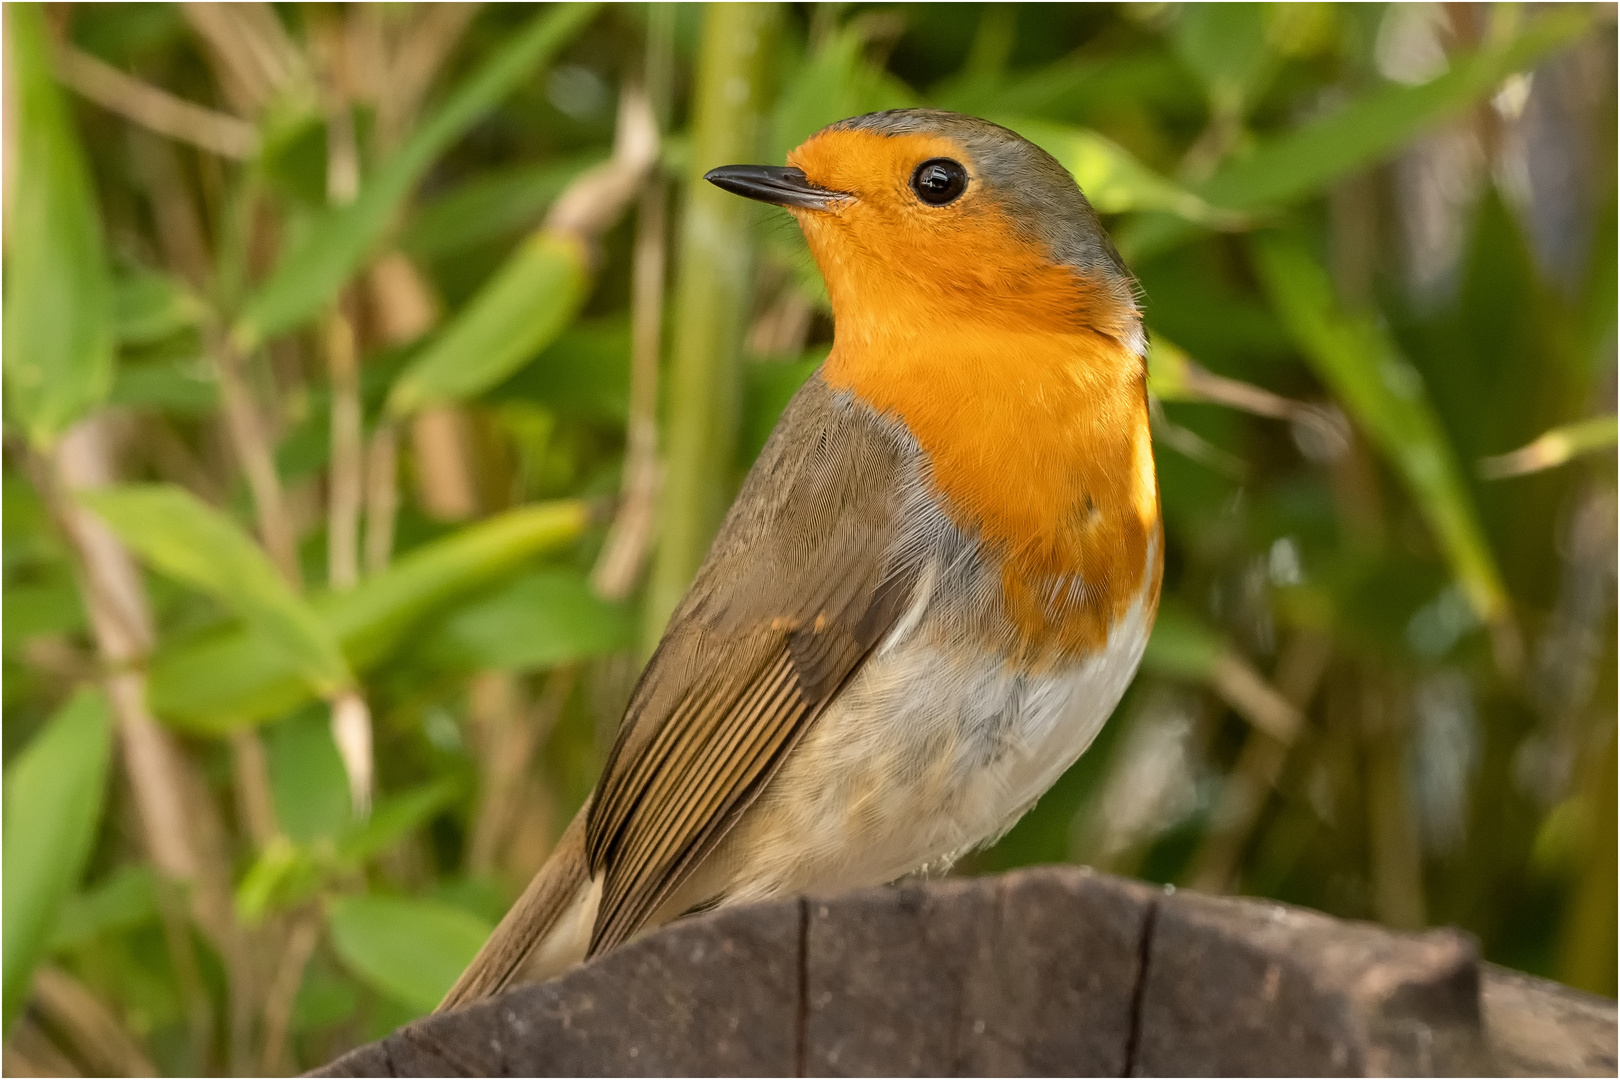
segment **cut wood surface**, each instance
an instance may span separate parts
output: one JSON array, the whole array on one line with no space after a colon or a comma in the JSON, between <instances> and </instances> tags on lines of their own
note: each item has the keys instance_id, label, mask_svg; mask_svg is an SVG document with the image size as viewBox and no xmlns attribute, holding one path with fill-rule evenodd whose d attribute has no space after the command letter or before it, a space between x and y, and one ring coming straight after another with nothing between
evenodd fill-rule
<instances>
[{"instance_id":1,"label":"cut wood surface","mask_svg":"<svg viewBox=\"0 0 1620 1080\"><path fill-rule=\"evenodd\" d=\"M523 987L459 1011L427 1017L334 1061L315 1076L590 1075L1615 1075L1616 1003L1481 963L1471 938L1450 929L1404 934L1275 903L1171 891L1074 867L1047 867L976 879L955 879L729 909L679 922L542 985Z\"/></svg>"}]
</instances>

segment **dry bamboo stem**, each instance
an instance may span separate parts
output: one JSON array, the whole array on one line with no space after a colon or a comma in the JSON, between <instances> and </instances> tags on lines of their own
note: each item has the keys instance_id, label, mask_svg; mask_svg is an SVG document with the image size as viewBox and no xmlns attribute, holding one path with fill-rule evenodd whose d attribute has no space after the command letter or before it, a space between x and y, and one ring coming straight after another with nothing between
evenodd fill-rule
<instances>
[{"instance_id":1,"label":"dry bamboo stem","mask_svg":"<svg viewBox=\"0 0 1620 1080\"><path fill-rule=\"evenodd\" d=\"M331 387L331 463L329 472L328 581L334 592L350 589L358 582L361 514L364 492L364 448L357 350L353 325L339 303L327 318L326 349ZM360 817L369 812L374 776L372 723L368 705L357 688L343 690L332 702L331 731L346 772L354 812ZM333 160L350 158L350 165L335 164L328 180L334 202L352 200L358 177L352 127L346 127L333 139L349 148ZM346 108L337 115L348 116Z\"/></svg>"},{"instance_id":2,"label":"dry bamboo stem","mask_svg":"<svg viewBox=\"0 0 1620 1080\"><path fill-rule=\"evenodd\" d=\"M655 176L646 183L640 200L632 273L632 331L629 416L620 504L592 574L592 586L606 599L620 600L629 595L640 575L654 535L662 470L658 452L657 410L665 266L666 233L665 218L666 193L663 178Z\"/></svg>"},{"instance_id":3,"label":"dry bamboo stem","mask_svg":"<svg viewBox=\"0 0 1620 1080\"><path fill-rule=\"evenodd\" d=\"M141 1047L108 1007L77 979L58 967L46 964L35 972L33 981L34 1001L43 1019L68 1039L94 1073L110 1076L153 1077L159 1074Z\"/></svg>"},{"instance_id":4,"label":"dry bamboo stem","mask_svg":"<svg viewBox=\"0 0 1620 1080\"><path fill-rule=\"evenodd\" d=\"M282 1076L287 1068L291 1015L305 970L319 940L322 924L320 912L311 910L296 914L266 993L263 1011L264 1031L259 1073L265 1076Z\"/></svg>"},{"instance_id":5,"label":"dry bamboo stem","mask_svg":"<svg viewBox=\"0 0 1620 1080\"><path fill-rule=\"evenodd\" d=\"M469 688L470 704L469 712L479 742L482 777L468 855L468 870L475 875L487 875L499 869L519 818L532 758L551 732L577 681L577 669L569 664L551 671L539 701L528 707L518 677L509 672L485 671L475 676Z\"/></svg>"},{"instance_id":6,"label":"dry bamboo stem","mask_svg":"<svg viewBox=\"0 0 1620 1080\"><path fill-rule=\"evenodd\" d=\"M468 519L478 514L479 502L473 472L470 428L464 410L454 405L440 405L422 409L411 419L410 430L418 498L424 511L435 520L454 522Z\"/></svg>"},{"instance_id":7,"label":"dry bamboo stem","mask_svg":"<svg viewBox=\"0 0 1620 1080\"><path fill-rule=\"evenodd\" d=\"M631 84L624 87L621 95L612 160L571 184L546 219L547 229L571 232L591 244L619 214L638 184L640 192L632 271L632 322L630 404L620 504L592 574L592 585L601 596L616 600L625 598L635 586L649 551L654 532L662 470L658 454L657 414L667 239L665 181L654 169L661 139L652 94ZM667 82L667 58L662 57L665 36L655 25L649 45L649 76L659 86Z\"/></svg>"},{"instance_id":8,"label":"dry bamboo stem","mask_svg":"<svg viewBox=\"0 0 1620 1080\"><path fill-rule=\"evenodd\" d=\"M130 133L131 156L152 206L167 263L195 287L202 288L212 279L213 262L191 192L171 145L133 129ZM276 831L274 808L269 793L268 771L257 731L243 729L233 734L229 741L238 801L238 817L255 844L263 845ZM219 499L218 485L160 419L151 421L148 426L155 433L149 444L154 456L176 477L196 491Z\"/></svg>"},{"instance_id":9,"label":"dry bamboo stem","mask_svg":"<svg viewBox=\"0 0 1620 1080\"><path fill-rule=\"evenodd\" d=\"M68 1058L40 1028L30 1015L24 1013L16 1018L3 1050L3 1074L8 1077L77 1077L82 1075L77 1065Z\"/></svg>"},{"instance_id":10,"label":"dry bamboo stem","mask_svg":"<svg viewBox=\"0 0 1620 1080\"><path fill-rule=\"evenodd\" d=\"M365 451L363 439L359 373L352 322L341 310L335 310L326 321L326 351L331 389L331 462L328 489L328 584L337 591L354 587L359 577L359 534L364 486L363 472Z\"/></svg>"},{"instance_id":11,"label":"dry bamboo stem","mask_svg":"<svg viewBox=\"0 0 1620 1080\"><path fill-rule=\"evenodd\" d=\"M135 564L125 548L104 524L70 498L73 491L104 486L113 481L107 417L102 413L79 423L64 436L55 452L55 475L44 489L58 492L56 511L75 551L96 644L107 667L106 688L118 724L121 747L149 850L160 872L173 879L190 880L197 876L200 864L187 826L188 818L181 796L179 749L146 709L144 662L154 640L151 618Z\"/></svg>"},{"instance_id":12,"label":"dry bamboo stem","mask_svg":"<svg viewBox=\"0 0 1620 1080\"><path fill-rule=\"evenodd\" d=\"M206 798L206 788L179 747L147 711L145 661L155 638L141 581L129 553L103 523L71 499L72 491L103 486L114 480L107 414L101 413L80 422L63 437L39 484L76 553L76 564L99 652L106 667L105 687L117 723L120 746L148 853L159 874L187 894L193 917L225 959L233 997L241 996L251 981L243 967L243 951L232 915L226 858L210 841L217 826ZM188 993L188 1010L199 1045L206 1037L207 1002L199 993ZM169 935L179 973L191 971L187 930L176 925Z\"/></svg>"},{"instance_id":13,"label":"dry bamboo stem","mask_svg":"<svg viewBox=\"0 0 1620 1080\"><path fill-rule=\"evenodd\" d=\"M61 80L85 98L156 133L226 157L242 160L256 156L260 144L254 126L233 116L202 107L134 77L71 45L62 45L55 55L55 68Z\"/></svg>"},{"instance_id":14,"label":"dry bamboo stem","mask_svg":"<svg viewBox=\"0 0 1620 1080\"><path fill-rule=\"evenodd\" d=\"M377 93L376 139L379 149L385 152L394 148L407 130L433 80L473 19L482 7L481 3L433 3L417 5L420 14L397 44L387 65L387 77Z\"/></svg>"},{"instance_id":15,"label":"dry bamboo stem","mask_svg":"<svg viewBox=\"0 0 1620 1080\"><path fill-rule=\"evenodd\" d=\"M431 328L437 317L437 305L426 283L407 257L393 251L376 260L367 277L367 293L372 321L381 340L387 344L402 344L416 339ZM398 505L398 429L386 418L378 424L369 443L365 473L365 570L368 575L380 572L390 562Z\"/></svg>"},{"instance_id":16,"label":"dry bamboo stem","mask_svg":"<svg viewBox=\"0 0 1620 1080\"><path fill-rule=\"evenodd\" d=\"M232 758L233 784L241 827L260 850L270 843L279 833L264 746L255 729L240 728L231 732L229 738Z\"/></svg>"},{"instance_id":17,"label":"dry bamboo stem","mask_svg":"<svg viewBox=\"0 0 1620 1080\"><path fill-rule=\"evenodd\" d=\"M212 278L212 256L190 187L182 171L173 146L138 129L129 129L128 138L132 163L152 207L154 220L165 261L194 288L202 290Z\"/></svg>"},{"instance_id":18,"label":"dry bamboo stem","mask_svg":"<svg viewBox=\"0 0 1620 1080\"><path fill-rule=\"evenodd\" d=\"M302 578L298 559L296 537L288 511L284 493L262 419L244 380L243 359L226 333L216 331L213 350L219 381L228 437L251 491L260 538L272 561L295 590L301 590Z\"/></svg>"},{"instance_id":19,"label":"dry bamboo stem","mask_svg":"<svg viewBox=\"0 0 1620 1080\"><path fill-rule=\"evenodd\" d=\"M258 112L289 87L308 78L304 59L286 33L270 4L259 2L237 3L197 2L180 5L182 14L208 46L207 52L224 91L236 110L247 115Z\"/></svg>"},{"instance_id":20,"label":"dry bamboo stem","mask_svg":"<svg viewBox=\"0 0 1620 1080\"><path fill-rule=\"evenodd\" d=\"M397 430L391 422L383 421L376 428L368 444L365 474L365 512L364 569L368 576L380 573L390 562L393 545L394 527L398 510L397 449Z\"/></svg>"},{"instance_id":21,"label":"dry bamboo stem","mask_svg":"<svg viewBox=\"0 0 1620 1080\"><path fill-rule=\"evenodd\" d=\"M1298 734L1298 726L1286 733L1256 726L1245 741L1238 760L1225 782L1213 816L1213 824L1192 860L1187 886L1207 892L1226 892L1232 887L1238 864L1270 792L1275 786ZM1304 630L1294 633L1278 662L1275 683L1278 693L1302 716L1314 695L1331 657L1331 639L1314 631Z\"/></svg>"}]
</instances>

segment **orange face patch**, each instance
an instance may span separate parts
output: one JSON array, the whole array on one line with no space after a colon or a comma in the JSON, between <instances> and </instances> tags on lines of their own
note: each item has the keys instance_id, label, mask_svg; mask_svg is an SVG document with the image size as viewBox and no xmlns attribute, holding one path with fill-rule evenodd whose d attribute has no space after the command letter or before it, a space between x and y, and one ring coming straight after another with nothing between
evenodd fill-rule
<instances>
[{"instance_id":1,"label":"orange face patch","mask_svg":"<svg viewBox=\"0 0 1620 1080\"><path fill-rule=\"evenodd\" d=\"M835 311L836 337L823 377L905 423L928 456L938 493L955 520L1001 559L1005 610L1026 657L1051 659L1092 655L1138 595L1156 590L1158 509L1150 456L1143 362L1127 346L1136 316L1104 282L1086 279L1008 219L962 147L943 137L848 130L821 133L789 156L814 184L853 196L830 212L795 211L826 279ZM970 181L962 197L942 208L925 205L909 188L916 165L935 157L950 157L968 168Z\"/></svg>"},{"instance_id":2,"label":"orange face patch","mask_svg":"<svg viewBox=\"0 0 1620 1080\"><path fill-rule=\"evenodd\" d=\"M1009 219L965 148L946 136L920 134L888 135L853 128L820 133L788 155L790 164L803 170L812 184L853 196L828 212L792 209L825 276L843 334L864 335L869 319L887 320L897 308L993 322L1016 329L1038 325L1075 331L1094 330L1123 337L1129 331L1135 311L1120 304L1103 282L1082 280L1071 267L1060 265L1028 229ZM967 168L969 185L959 198L945 206L928 206L911 190L910 180L917 166L933 158L951 158Z\"/></svg>"}]
</instances>

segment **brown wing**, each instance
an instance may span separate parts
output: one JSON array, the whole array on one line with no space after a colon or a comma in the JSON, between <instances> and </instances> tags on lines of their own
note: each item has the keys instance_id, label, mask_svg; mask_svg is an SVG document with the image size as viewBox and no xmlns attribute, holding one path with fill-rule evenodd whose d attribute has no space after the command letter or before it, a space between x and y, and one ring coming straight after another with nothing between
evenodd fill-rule
<instances>
[{"instance_id":1,"label":"brown wing","mask_svg":"<svg viewBox=\"0 0 1620 1080\"><path fill-rule=\"evenodd\" d=\"M818 372L796 396L750 475L705 562L635 690L592 806L585 836L590 872L605 878L591 945L593 954L633 935L711 851L763 787L795 742L899 616L912 592L911 574L891 561L902 490L916 476L915 448L898 425L825 386Z\"/></svg>"}]
</instances>

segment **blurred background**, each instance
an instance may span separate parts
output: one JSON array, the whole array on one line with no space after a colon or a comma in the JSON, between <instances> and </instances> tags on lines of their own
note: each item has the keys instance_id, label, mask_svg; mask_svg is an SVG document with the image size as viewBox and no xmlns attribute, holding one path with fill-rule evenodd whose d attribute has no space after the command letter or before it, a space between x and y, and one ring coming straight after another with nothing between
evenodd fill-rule
<instances>
[{"instance_id":1,"label":"blurred background","mask_svg":"<svg viewBox=\"0 0 1620 1080\"><path fill-rule=\"evenodd\" d=\"M4 1068L9 1075L291 1073L428 1012L535 869L592 784L639 667L781 407L829 348L833 328L823 287L787 214L730 197L695 179L719 163L774 162L825 122L884 107L925 104L986 116L1037 140L1077 175L1139 279L1153 342L1151 391L1168 539L1164 606L1144 669L1095 746L1012 832L957 873L1067 860L1191 888L1276 898L1394 927L1463 926L1491 960L1612 996L1616 977L1616 33L1614 5L302 4L5 5Z\"/></svg>"}]
</instances>

